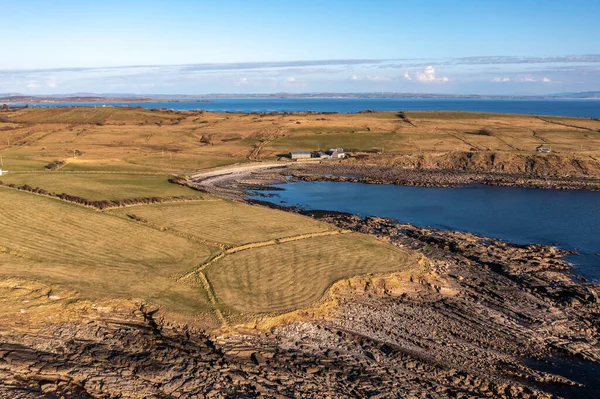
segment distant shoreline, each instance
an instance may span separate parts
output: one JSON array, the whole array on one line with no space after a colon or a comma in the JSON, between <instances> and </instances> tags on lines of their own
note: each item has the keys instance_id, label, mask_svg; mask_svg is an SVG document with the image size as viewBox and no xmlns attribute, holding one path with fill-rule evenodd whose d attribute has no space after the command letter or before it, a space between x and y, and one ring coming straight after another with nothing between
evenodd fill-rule
<instances>
[{"instance_id":1,"label":"distant shoreline","mask_svg":"<svg viewBox=\"0 0 600 399\"><path fill-rule=\"evenodd\" d=\"M5 95L0 98L0 104L20 104L85 103L118 103L129 102L142 103L163 102L167 103L188 102L195 102L202 103L217 100L284 100L288 99L293 100L328 99L332 100L341 99L349 100L354 99L445 99L482 100L600 100L600 93L594 93L587 95L583 93L575 94L553 95L457 95L402 93L300 93L248 94L223 94L216 93L196 95L152 95L146 96L126 95L122 97L90 94L89 96L68 95L31 96L19 94L15 95Z\"/></svg>"}]
</instances>

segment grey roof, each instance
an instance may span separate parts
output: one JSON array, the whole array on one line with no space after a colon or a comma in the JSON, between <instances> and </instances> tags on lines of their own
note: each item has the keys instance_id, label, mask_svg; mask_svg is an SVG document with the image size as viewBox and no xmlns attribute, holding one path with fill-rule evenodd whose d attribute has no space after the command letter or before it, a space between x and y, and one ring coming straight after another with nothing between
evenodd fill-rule
<instances>
[{"instance_id":1,"label":"grey roof","mask_svg":"<svg viewBox=\"0 0 600 399\"><path fill-rule=\"evenodd\" d=\"M311 154L311 152L309 151L291 151L290 154Z\"/></svg>"}]
</instances>

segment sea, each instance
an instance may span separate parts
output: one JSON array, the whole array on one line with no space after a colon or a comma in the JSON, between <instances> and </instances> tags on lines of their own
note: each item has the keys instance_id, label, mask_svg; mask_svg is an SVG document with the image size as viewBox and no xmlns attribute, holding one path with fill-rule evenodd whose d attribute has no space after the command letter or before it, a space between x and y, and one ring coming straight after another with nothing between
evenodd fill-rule
<instances>
[{"instance_id":1,"label":"sea","mask_svg":"<svg viewBox=\"0 0 600 399\"><path fill-rule=\"evenodd\" d=\"M31 105L44 107L87 106L91 107L112 106L126 106L150 108L164 108L176 110L202 110L218 112L300 112L305 111L322 112L355 113L365 110L386 111L415 111L419 110L440 111L461 111L530 114L553 116L562 116L596 118L600 118L600 99L509 99L431 98L269 98L244 98L226 99L204 99L196 101L143 102L89 103L84 102L44 103L35 103ZM11 106L21 106L25 104L11 104Z\"/></svg>"},{"instance_id":2,"label":"sea","mask_svg":"<svg viewBox=\"0 0 600 399\"><path fill-rule=\"evenodd\" d=\"M575 265L574 272L591 281L600 282L600 213L598 209L600 202L600 192L579 190L557 190L479 185L452 188L416 187L393 185L380 185L346 182L308 182L298 181L280 184L273 190L254 192L262 200L285 206L297 206L309 210L332 210L367 216L372 215L391 218L418 226L475 233L483 236L520 244L545 244L576 252L566 258Z\"/></svg>"}]
</instances>

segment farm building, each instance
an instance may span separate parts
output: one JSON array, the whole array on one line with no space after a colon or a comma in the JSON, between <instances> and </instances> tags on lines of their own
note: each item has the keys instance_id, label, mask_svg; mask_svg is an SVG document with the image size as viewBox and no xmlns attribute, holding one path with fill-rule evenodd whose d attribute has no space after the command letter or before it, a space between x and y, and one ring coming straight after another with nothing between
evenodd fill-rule
<instances>
[{"instance_id":1,"label":"farm building","mask_svg":"<svg viewBox=\"0 0 600 399\"><path fill-rule=\"evenodd\" d=\"M330 158L335 159L341 159L345 158L345 154L343 149L341 148L334 148L336 149L331 149L327 151L326 152L327 156L328 154Z\"/></svg>"},{"instance_id":2,"label":"farm building","mask_svg":"<svg viewBox=\"0 0 600 399\"><path fill-rule=\"evenodd\" d=\"M551 148L542 146L538 146L536 149L537 152L546 153L547 153L551 152Z\"/></svg>"},{"instance_id":3,"label":"farm building","mask_svg":"<svg viewBox=\"0 0 600 399\"><path fill-rule=\"evenodd\" d=\"M0 176L1 176L6 173L9 171L4 170L4 172L1 168L0 171Z\"/></svg>"},{"instance_id":4,"label":"farm building","mask_svg":"<svg viewBox=\"0 0 600 399\"><path fill-rule=\"evenodd\" d=\"M294 152L290 152L289 154L291 159L310 159L311 157L311 152L307 151L298 151Z\"/></svg>"}]
</instances>

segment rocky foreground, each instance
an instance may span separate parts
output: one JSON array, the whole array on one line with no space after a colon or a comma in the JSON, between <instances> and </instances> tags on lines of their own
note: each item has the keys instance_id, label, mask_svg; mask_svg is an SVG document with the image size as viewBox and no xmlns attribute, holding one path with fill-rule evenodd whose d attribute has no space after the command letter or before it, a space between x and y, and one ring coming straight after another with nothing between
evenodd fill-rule
<instances>
[{"instance_id":1,"label":"rocky foreground","mask_svg":"<svg viewBox=\"0 0 600 399\"><path fill-rule=\"evenodd\" d=\"M301 312L292 324L263 322L220 335L210 334L182 325L164 322L155 312L143 307L92 312L61 322L32 323L21 313L3 313L4 322L0 327L0 396L15 398L60 397L86 398L289 397L471 398L476 397L513 398L598 397L600 364L600 310L596 285L572 282L561 250L537 245L519 246L467 234L424 229L379 218L361 219L352 215L310 211L309 215L344 228L374 235L397 246L423 252L419 266L409 273L359 277L336 284L326 299L327 311L316 309ZM16 283L6 289L15 309L30 301L44 302L52 296ZM577 373L568 372L575 365L583 366Z\"/></svg>"},{"instance_id":2,"label":"rocky foreground","mask_svg":"<svg viewBox=\"0 0 600 399\"><path fill-rule=\"evenodd\" d=\"M335 284L320 304L287 318L264 318L233 330L208 333L189 326L166 321L146 305L73 308L74 299L17 281L1 284L0 320L0 397L21 398L184 398L193 397L436 398L503 398L600 397L600 303L598 285L575 280L561 250L542 245L516 245L470 234L422 228L372 216L364 219L348 214L312 211L305 214L340 227L375 236L379 239L423 255L412 271L376 276L361 276ZM290 170L273 170L198 181L198 189L243 199L245 189L284 179ZM43 309L47 306L63 306L43 316L30 316L30 309ZM359 178L346 170L343 177L340 169L339 178ZM292 171L298 179L308 172ZM50 319L48 314L70 316Z\"/></svg>"}]
</instances>

